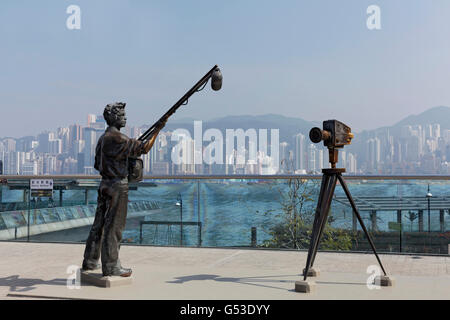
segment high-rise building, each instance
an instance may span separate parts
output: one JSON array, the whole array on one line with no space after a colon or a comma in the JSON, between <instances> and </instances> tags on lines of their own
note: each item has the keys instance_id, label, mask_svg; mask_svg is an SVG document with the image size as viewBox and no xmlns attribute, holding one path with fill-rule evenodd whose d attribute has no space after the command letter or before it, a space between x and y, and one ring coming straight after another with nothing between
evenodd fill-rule
<instances>
[{"instance_id":1,"label":"high-rise building","mask_svg":"<svg viewBox=\"0 0 450 320\"><path fill-rule=\"evenodd\" d=\"M94 114L88 114L87 119L87 126L89 127L96 122L97 116Z\"/></svg>"},{"instance_id":2,"label":"high-rise building","mask_svg":"<svg viewBox=\"0 0 450 320\"><path fill-rule=\"evenodd\" d=\"M440 138L441 136L441 131L440 124L433 124L432 127L432 133L434 138Z\"/></svg>"},{"instance_id":3,"label":"high-rise building","mask_svg":"<svg viewBox=\"0 0 450 320\"><path fill-rule=\"evenodd\" d=\"M151 169L151 173L154 175L169 175L169 162L154 162L152 167Z\"/></svg>"},{"instance_id":4,"label":"high-rise building","mask_svg":"<svg viewBox=\"0 0 450 320\"><path fill-rule=\"evenodd\" d=\"M8 175L15 175L19 174L20 168L20 161L18 152L13 151L9 151L4 153L4 173Z\"/></svg>"},{"instance_id":5,"label":"high-rise building","mask_svg":"<svg viewBox=\"0 0 450 320\"><path fill-rule=\"evenodd\" d=\"M63 144L61 139L53 139L48 141L48 153L50 154L57 155L62 153L62 146Z\"/></svg>"},{"instance_id":6,"label":"high-rise building","mask_svg":"<svg viewBox=\"0 0 450 320\"><path fill-rule=\"evenodd\" d=\"M49 148L50 132L45 132L38 134L37 138L38 142L38 146L36 151L42 153L48 153Z\"/></svg>"},{"instance_id":7,"label":"high-rise building","mask_svg":"<svg viewBox=\"0 0 450 320\"><path fill-rule=\"evenodd\" d=\"M341 163L341 167L345 168L348 173L347 158L347 152L343 150L341 151L340 151L338 156L339 156L340 159L337 160Z\"/></svg>"},{"instance_id":8,"label":"high-rise building","mask_svg":"<svg viewBox=\"0 0 450 320\"><path fill-rule=\"evenodd\" d=\"M298 170L305 170L306 168L306 163L305 150L306 152L305 143L305 137L304 135L299 133L295 137L295 169Z\"/></svg>"},{"instance_id":9,"label":"high-rise building","mask_svg":"<svg viewBox=\"0 0 450 320\"><path fill-rule=\"evenodd\" d=\"M379 138L375 137L376 138L369 139L366 143L366 157L368 165L367 169L371 172L376 171L380 162L381 158L381 143Z\"/></svg>"},{"instance_id":10,"label":"high-rise building","mask_svg":"<svg viewBox=\"0 0 450 320\"><path fill-rule=\"evenodd\" d=\"M43 167L44 174L58 174L57 159L55 155L46 154L43 158Z\"/></svg>"},{"instance_id":11,"label":"high-rise building","mask_svg":"<svg viewBox=\"0 0 450 320\"><path fill-rule=\"evenodd\" d=\"M23 175L38 175L38 164L37 160L32 160L30 161L26 161L21 165L20 170L20 174Z\"/></svg>"},{"instance_id":12,"label":"high-rise building","mask_svg":"<svg viewBox=\"0 0 450 320\"><path fill-rule=\"evenodd\" d=\"M77 160L73 158L70 157L65 159L64 160L63 166L61 172L63 174L74 174L78 173L78 167L77 169L78 164Z\"/></svg>"},{"instance_id":13,"label":"high-rise building","mask_svg":"<svg viewBox=\"0 0 450 320\"><path fill-rule=\"evenodd\" d=\"M17 139L16 144L16 151L28 152L32 150L34 145L37 143L34 136L28 136L26 137L25 137Z\"/></svg>"},{"instance_id":14,"label":"high-rise building","mask_svg":"<svg viewBox=\"0 0 450 320\"><path fill-rule=\"evenodd\" d=\"M84 169L85 165L84 162L85 156L84 158L84 153L78 153L77 156L77 173L80 174L84 174Z\"/></svg>"},{"instance_id":15,"label":"high-rise building","mask_svg":"<svg viewBox=\"0 0 450 320\"><path fill-rule=\"evenodd\" d=\"M450 144L450 130L443 130L443 132L442 136L445 142L445 143Z\"/></svg>"},{"instance_id":16,"label":"high-rise building","mask_svg":"<svg viewBox=\"0 0 450 320\"><path fill-rule=\"evenodd\" d=\"M318 149L316 153L317 153L317 170L320 170L324 168L324 152L322 148L320 149Z\"/></svg>"},{"instance_id":17,"label":"high-rise building","mask_svg":"<svg viewBox=\"0 0 450 320\"><path fill-rule=\"evenodd\" d=\"M424 127L425 134L425 138L428 139L435 139L440 137L441 135L440 124L429 124Z\"/></svg>"},{"instance_id":18,"label":"high-rise building","mask_svg":"<svg viewBox=\"0 0 450 320\"><path fill-rule=\"evenodd\" d=\"M316 168L317 163L316 162L316 148L314 144L310 144L308 148L308 171L311 173L315 173L317 170L317 166Z\"/></svg>"},{"instance_id":19,"label":"high-rise building","mask_svg":"<svg viewBox=\"0 0 450 320\"><path fill-rule=\"evenodd\" d=\"M280 152L279 150L280 155L279 162L280 162L279 167L280 172L285 172L289 171L290 167L289 151L288 148L289 144L286 142L282 142L279 144Z\"/></svg>"},{"instance_id":20,"label":"high-rise building","mask_svg":"<svg viewBox=\"0 0 450 320\"><path fill-rule=\"evenodd\" d=\"M70 128L66 127L59 127L57 131L57 138L61 140L61 152L66 153L68 153L70 148Z\"/></svg>"},{"instance_id":21,"label":"high-rise building","mask_svg":"<svg viewBox=\"0 0 450 320\"><path fill-rule=\"evenodd\" d=\"M414 162L419 160L421 155L422 155L422 140L420 136L416 135L413 135L406 139L406 151L405 156L406 154L406 160L409 161Z\"/></svg>"},{"instance_id":22,"label":"high-rise building","mask_svg":"<svg viewBox=\"0 0 450 320\"><path fill-rule=\"evenodd\" d=\"M95 150L98 138L97 130L89 127L87 127L83 129L83 133L84 141L85 144L83 154L84 152L84 166L87 167L92 167L94 166L95 154Z\"/></svg>"},{"instance_id":23,"label":"high-rise building","mask_svg":"<svg viewBox=\"0 0 450 320\"><path fill-rule=\"evenodd\" d=\"M350 173L354 174L357 173L357 163L355 155L351 153L347 153L349 154L345 157L347 158L346 161L347 162L346 164L347 172Z\"/></svg>"},{"instance_id":24,"label":"high-rise building","mask_svg":"<svg viewBox=\"0 0 450 320\"><path fill-rule=\"evenodd\" d=\"M77 158L79 154L84 152L85 145L85 141L83 140L77 140L73 142L72 149L72 153L76 155L75 158Z\"/></svg>"},{"instance_id":25,"label":"high-rise building","mask_svg":"<svg viewBox=\"0 0 450 320\"><path fill-rule=\"evenodd\" d=\"M3 143L5 150L3 151L8 152L12 152L17 151L16 148L16 140L11 138L7 138L3 140Z\"/></svg>"}]
</instances>

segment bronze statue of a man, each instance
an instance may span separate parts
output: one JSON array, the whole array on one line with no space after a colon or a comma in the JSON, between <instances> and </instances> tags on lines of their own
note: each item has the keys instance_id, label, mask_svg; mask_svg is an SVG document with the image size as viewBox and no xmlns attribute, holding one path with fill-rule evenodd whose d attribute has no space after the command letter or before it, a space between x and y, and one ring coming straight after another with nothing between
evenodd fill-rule
<instances>
[{"instance_id":1,"label":"bronze statue of a man","mask_svg":"<svg viewBox=\"0 0 450 320\"><path fill-rule=\"evenodd\" d=\"M118 102L106 105L103 115L109 127L99 139L96 147L95 162L94 168L99 171L102 178L98 192L97 208L95 218L86 243L82 270L93 270L100 267L99 261L100 255L102 271L104 276L117 276L128 277L133 273L131 269L122 267L119 258L120 243L122 238L122 232L125 226L128 206L128 157L136 157L149 152L154 143L159 132L164 127L165 122L158 123L158 129L152 137L146 142L129 138L119 130L126 125L125 108L126 103Z\"/></svg>"}]
</instances>

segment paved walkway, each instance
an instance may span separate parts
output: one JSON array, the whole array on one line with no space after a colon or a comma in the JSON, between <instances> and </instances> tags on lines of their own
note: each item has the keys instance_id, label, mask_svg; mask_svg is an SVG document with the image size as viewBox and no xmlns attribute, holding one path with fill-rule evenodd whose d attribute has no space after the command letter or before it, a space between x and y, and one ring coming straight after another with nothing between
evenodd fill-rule
<instances>
[{"instance_id":1,"label":"paved walkway","mask_svg":"<svg viewBox=\"0 0 450 320\"><path fill-rule=\"evenodd\" d=\"M84 245L80 244L55 244L0 242L0 299L17 299L42 297L86 299L249 299L450 299L450 257L415 256L399 255L381 255L381 259L389 273L397 279L394 287L369 290L366 284L367 278L371 275L366 272L369 265L376 265L376 258L371 254L329 253L318 252L316 263L322 273L316 280L317 288L314 294L295 293L294 289L294 281L302 279L299 275L305 264L306 252L266 250L121 246L121 259L124 266L133 268L134 284L112 288L101 288L83 285L80 289L70 289L66 286L68 277L67 268L72 265L80 266Z\"/></svg>"}]
</instances>

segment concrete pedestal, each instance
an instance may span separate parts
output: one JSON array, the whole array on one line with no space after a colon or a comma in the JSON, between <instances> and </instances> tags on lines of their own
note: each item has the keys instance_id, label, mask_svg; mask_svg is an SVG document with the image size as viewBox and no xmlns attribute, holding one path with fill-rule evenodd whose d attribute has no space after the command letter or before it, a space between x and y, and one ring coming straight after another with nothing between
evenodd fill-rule
<instances>
[{"instance_id":1,"label":"concrete pedestal","mask_svg":"<svg viewBox=\"0 0 450 320\"><path fill-rule=\"evenodd\" d=\"M374 283L373 284L381 286L394 286L395 282L395 278L391 276L387 276L381 275L383 276L378 276L374 279Z\"/></svg>"},{"instance_id":2,"label":"concrete pedestal","mask_svg":"<svg viewBox=\"0 0 450 320\"><path fill-rule=\"evenodd\" d=\"M310 268L308 271L307 277L316 277L320 275L320 272L319 268ZM304 277L305 273L305 269L303 269L303 272L302 274Z\"/></svg>"},{"instance_id":3,"label":"concrete pedestal","mask_svg":"<svg viewBox=\"0 0 450 320\"><path fill-rule=\"evenodd\" d=\"M310 281L306 280L308 281L296 281L295 284L295 291L297 292L306 293L310 293L314 291L315 291L316 284L314 281Z\"/></svg>"},{"instance_id":4,"label":"concrete pedestal","mask_svg":"<svg viewBox=\"0 0 450 320\"><path fill-rule=\"evenodd\" d=\"M103 276L101 272L95 271L81 271L80 273L81 283L94 285L100 287L108 288L132 284L133 280L132 276L128 277L112 276Z\"/></svg>"}]
</instances>

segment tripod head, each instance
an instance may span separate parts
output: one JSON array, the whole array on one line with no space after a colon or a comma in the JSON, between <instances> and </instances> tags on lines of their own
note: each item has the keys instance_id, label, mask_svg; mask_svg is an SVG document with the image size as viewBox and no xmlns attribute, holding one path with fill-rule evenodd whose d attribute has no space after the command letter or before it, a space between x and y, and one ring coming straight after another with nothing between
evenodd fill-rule
<instances>
[{"instance_id":1,"label":"tripod head","mask_svg":"<svg viewBox=\"0 0 450 320\"><path fill-rule=\"evenodd\" d=\"M317 127L312 128L309 134L310 140L314 143L324 142L324 146L328 147L329 153L329 162L331 163L331 167L335 168L338 161L338 149L342 148L346 145L350 144L352 139L355 136L351 132L351 128L343 123L337 120L328 120L323 122L323 130Z\"/></svg>"}]
</instances>

